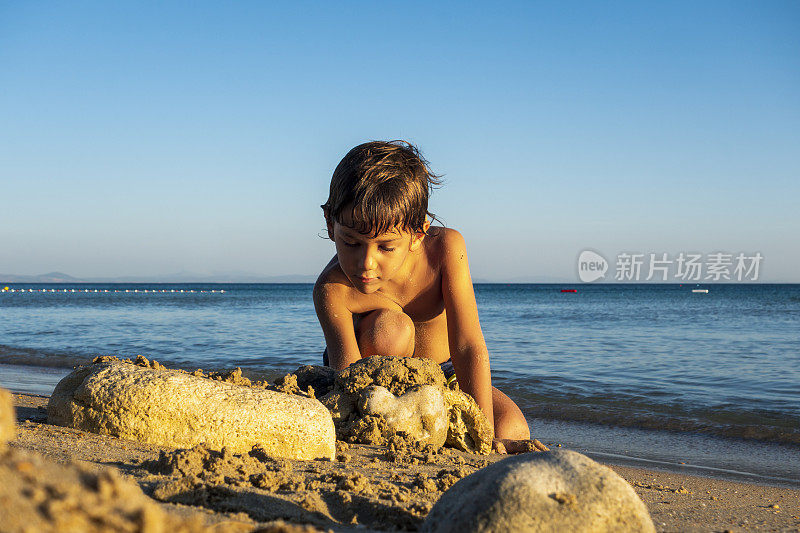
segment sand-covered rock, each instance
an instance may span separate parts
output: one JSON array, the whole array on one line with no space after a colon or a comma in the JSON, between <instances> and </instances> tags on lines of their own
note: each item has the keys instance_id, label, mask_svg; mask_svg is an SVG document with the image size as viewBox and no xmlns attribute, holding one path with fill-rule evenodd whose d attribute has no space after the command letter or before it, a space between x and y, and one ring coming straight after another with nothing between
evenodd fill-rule
<instances>
[{"instance_id":1,"label":"sand-covered rock","mask_svg":"<svg viewBox=\"0 0 800 533\"><path fill-rule=\"evenodd\" d=\"M331 390L319 399L330 409L340 439L359 443L385 445L393 435L402 433L418 444L439 447L444 443L465 451L486 454L491 451L492 431L485 416L471 397L459 390L448 388L441 367L430 359L373 356L356 362L334 375ZM323 373L310 370L315 367L303 367L302 376L312 376L318 380L318 386L323 387ZM444 412L439 409L440 396L444 403ZM439 428L446 427L444 438Z\"/></svg>"},{"instance_id":2,"label":"sand-covered rock","mask_svg":"<svg viewBox=\"0 0 800 533\"><path fill-rule=\"evenodd\" d=\"M12 397L10 392L4 389L0 388L0 452L4 449L8 441L12 440L15 436L15 414Z\"/></svg>"},{"instance_id":3,"label":"sand-covered rock","mask_svg":"<svg viewBox=\"0 0 800 533\"><path fill-rule=\"evenodd\" d=\"M254 387L242 386L172 370L150 368L113 360L99 360L93 364L76 369L57 385L48 404L48 423L154 444L185 448L201 444L216 449L226 447L232 451L248 451L257 444L274 456L298 459L335 458L335 430L329 411L317 400Z\"/></svg>"},{"instance_id":4,"label":"sand-covered rock","mask_svg":"<svg viewBox=\"0 0 800 533\"><path fill-rule=\"evenodd\" d=\"M542 453L531 453L508 458L485 468L459 481L439 499L426 518L421 531L445 533L509 532L524 531L539 532L560 531L583 532L655 532L654 527L646 507L628 483L610 469L577 452L567 451L553 451Z\"/></svg>"},{"instance_id":5,"label":"sand-covered rock","mask_svg":"<svg viewBox=\"0 0 800 533\"><path fill-rule=\"evenodd\" d=\"M393 431L411 436L413 440L438 449L445 443L448 427L448 412L442 389L429 385L423 385L408 391L400 396L395 396L384 387L373 385L363 390L358 406L360 411L369 416L381 416Z\"/></svg>"}]
</instances>

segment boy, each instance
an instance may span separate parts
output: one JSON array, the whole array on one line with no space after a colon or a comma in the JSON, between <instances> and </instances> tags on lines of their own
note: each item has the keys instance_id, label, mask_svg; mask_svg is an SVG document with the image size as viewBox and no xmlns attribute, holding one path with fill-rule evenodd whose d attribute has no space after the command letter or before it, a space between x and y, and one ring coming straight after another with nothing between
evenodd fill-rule
<instances>
[{"instance_id":1,"label":"boy","mask_svg":"<svg viewBox=\"0 0 800 533\"><path fill-rule=\"evenodd\" d=\"M333 173L328 201L322 206L329 238L335 242L336 254L318 277L313 294L316 311L326 340L325 364L339 370L364 357L375 355L429 358L440 364L449 379L454 374L462 390L474 398L495 430L494 448L500 452L513 452L532 448L545 449L540 443L531 444L528 426L519 408L503 393L492 387L488 353L481 330L463 237L455 230L441 227L431 228L427 209L430 190L439 182L415 147L403 141L373 141L354 147L342 160Z\"/></svg>"}]
</instances>

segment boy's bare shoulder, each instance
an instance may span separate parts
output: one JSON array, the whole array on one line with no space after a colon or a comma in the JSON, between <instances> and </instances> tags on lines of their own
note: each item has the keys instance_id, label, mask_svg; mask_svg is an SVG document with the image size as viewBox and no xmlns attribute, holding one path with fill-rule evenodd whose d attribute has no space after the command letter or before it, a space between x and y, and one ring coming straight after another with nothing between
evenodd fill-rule
<instances>
[{"instance_id":1,"label":"boy's bare shoulder","mask_svg":"<svg viewBox=\"0 0 800 533\"><path fill-rule=\"evenodd\" d=\"M343 298L354 289L340 267L337 257L335 256L322 271L316 281L313 292L315 299L321 297L333 297L337 296Z\"/></svg>"},{"instance_id":2,"label":"boy's bare shoulder","mask_svg":"<svg viewBox=\"0 0 800 533\"><path fill-rule=\"evenodd\" d=\"M465 255L466 251L465 241L463 235L458 231L452 228L435 227L430 236L433 237L430 241L434 250L442 264L444 264L455 257L458 258Z\"/></svg>"}]
</instances>

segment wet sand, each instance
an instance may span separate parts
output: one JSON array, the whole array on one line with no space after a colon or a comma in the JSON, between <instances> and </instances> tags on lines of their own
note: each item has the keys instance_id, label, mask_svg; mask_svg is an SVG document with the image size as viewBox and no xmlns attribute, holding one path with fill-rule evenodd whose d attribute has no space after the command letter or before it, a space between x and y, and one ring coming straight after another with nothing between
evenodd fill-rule
<instances>
[{"instance_id":1,"label":"wet sand","mask_svg":"<svg viewBox=\"0 0 800 533\"><path fill-rule=\"evenodd\" d=\"M200 513L209 523L235 521L246 530L279 519L333 531L375 531L417 528L433 504L449 486L483 466L503 458L498 455L482 456L449 450L434 454L405 449L402 445L386 447L359 445L340 445L336 461L297 461L277 460L257 454L226 454L200 449L178 451L46 424L46 396L14 394L18 423L18 437L9 444L13 448L37 452L60 463L73 459L91 467L111 466L139 484L146 494L161 502L167 511L183 515ZM738 482L659 471L609 465L631 483L647 506L658 531L800 531L800 489Z\"/></svg>"}]
</instances>

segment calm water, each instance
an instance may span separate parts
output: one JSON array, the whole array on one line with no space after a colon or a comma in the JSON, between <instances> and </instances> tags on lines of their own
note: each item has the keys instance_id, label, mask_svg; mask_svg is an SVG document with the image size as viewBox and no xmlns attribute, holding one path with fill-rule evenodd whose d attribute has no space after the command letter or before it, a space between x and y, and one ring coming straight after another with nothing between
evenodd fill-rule
<instances>
[{"instance_id":1,"label":"calm water","mask_svg":"<svg viewBox=\"0 0 800 533\"><path fill-rule=\"evenodd\" d=\"M578 285L578 293L561 293L561 285L486 285L475 286L482 326L491 356L494 384L514 398L532 423L535 433L596 453L611 453L627 442L630 456L680 463L678 454L667 454L642 431L658 431L663 441L685 431L694 439L712 439L718 462L703 459L706 465L732 469L723 459L739 453L724 447L742 445L741 456L755 455L752 445L771 450L766 460L787 454L794 467L772 470L759 463L750 470L800 480L800 285L709 285L709 294L694 294L688 285ZM311 284L171 285L58 285L16 284L13 289L87 289L101 292L0 292L0 384L13 389L46 394L69 369L100 354L128 357L143 354L172 367L218 369L240 366L253 377L273 377L305 364L319 364L324 343L311 302ZM123 292L154 289L198 292Z\"/></svg>"}]
</instances>

